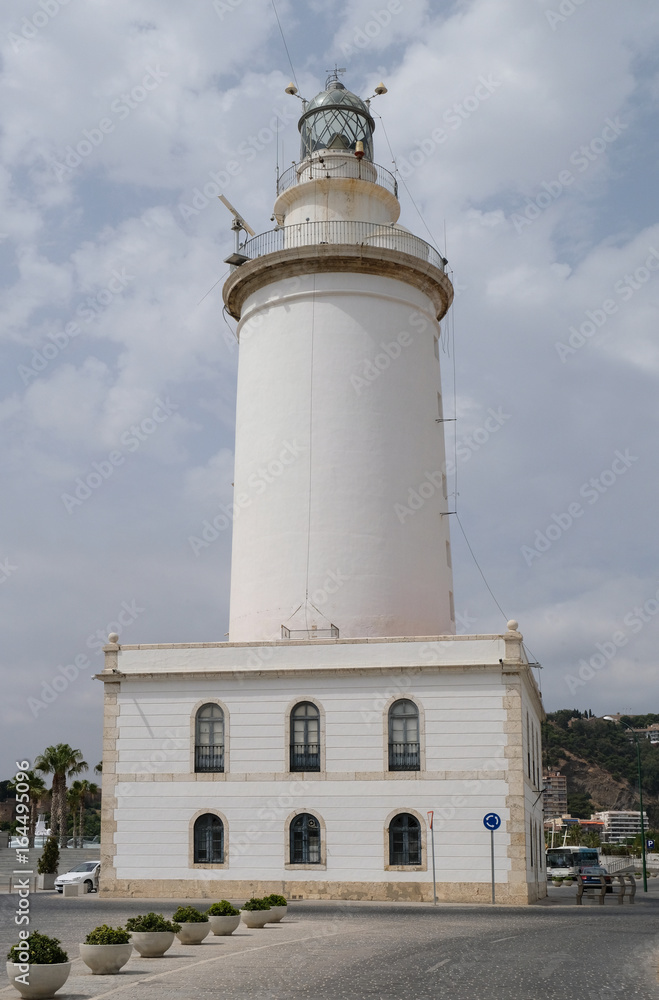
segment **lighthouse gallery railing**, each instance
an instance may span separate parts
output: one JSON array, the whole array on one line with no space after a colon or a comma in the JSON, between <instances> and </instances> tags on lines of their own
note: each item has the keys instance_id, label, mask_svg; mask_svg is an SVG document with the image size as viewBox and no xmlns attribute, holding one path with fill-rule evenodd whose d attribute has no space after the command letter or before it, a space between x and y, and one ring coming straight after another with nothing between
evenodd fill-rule
<instances>
[{"instance_id":1,"label":"lighthouse gallery railing","mask_svg":"<svg viewBox=\"0 0 659 1000\"><path fill-rule=\"evenodd\" d=\"M247 241L240 247L240 252L251 260L276 252L305 246L336 245L360 245L400 251L425 261L445 272L447 262L436 249L423 240L401 229L374 223L350 221L328 221L324 222L309 222L272 229Z\"/></svg>"}]
</instances>

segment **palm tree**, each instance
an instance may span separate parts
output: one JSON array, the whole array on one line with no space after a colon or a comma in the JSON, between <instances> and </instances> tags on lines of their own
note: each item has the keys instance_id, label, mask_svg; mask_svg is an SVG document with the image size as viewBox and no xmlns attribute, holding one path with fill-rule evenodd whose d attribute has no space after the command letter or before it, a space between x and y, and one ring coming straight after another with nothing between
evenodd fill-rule
<instances>
[{"instance_id":1,"label":"palm tree","mask_svg":"<svg viewBox=\"0 0 659 1000\"><path fill-rule=\"evenodd\" d=\"M80 796L78 805L79 811L79 824L78 824L80 839L80 846L83 846L84 830L84 822L83 813L86 805L87 795L92 797L98 794L99 790L98 786L94 783L84 779L73 784L80 785Z\"/></svg>"},{"instance_id":2,"label":"palm tree","mask_svg":"<svg viewBox=\"0 0 659 1000\"><path fill-rule=\"evenodd\" d=\"M73 821L72 828L73 846L78 848L78 836L77 823L78 811L82 797L82 792L81 781L75 780L66 793L67 804L72 814Z\"/></svg>"},{"instance_id":3,"label":"palm tree","mask_svg":"<svg viewBox=\"0 0 659 1000\"><path fill-rule=\"evenodd\" d=\"M35 831L38 815L38 804L40 800L44 795L46 791L45 781L40 776L35 774L34 771L26 771L27 776L26 780L28 785L29 805L28 840L29 847L33 847ZM12 791L16 791L15 782L10 781L8 786Z\"/></svg>"},{"instance_id":4,"label":"palm tree","mask_svg":"<svg viewBox=\"0 0 659 1000\"><path fill-rule=\"evenodd\" d=\"M66 785L67 777L72 777L88 769L88 765L82 757L82 752L78 749L73 749L67 744L62 743L54 746L49 746L35 759L34 767L45 774L52 774L52 789L51 828L54 834L58 831L60 847L65 847L67 841L66 818Z\"/></svg>"}]
</instances>

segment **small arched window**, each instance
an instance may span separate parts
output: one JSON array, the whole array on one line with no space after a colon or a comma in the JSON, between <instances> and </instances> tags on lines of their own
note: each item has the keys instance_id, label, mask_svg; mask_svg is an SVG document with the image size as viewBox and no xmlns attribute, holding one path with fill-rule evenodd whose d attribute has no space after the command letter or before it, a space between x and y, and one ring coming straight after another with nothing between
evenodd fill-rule
<instances>
[{"instance_id":1,"label":"small arched window","mask_svg":"<svg viewBox=\"0 0 659 1000\"><path fill-rule=\"evenodd\" d=\"M319 820L311 814L304 813L295 817L290 824L290 864L315 864L321 862L321 832Z\"/></svg>"},{"instance_id":2,"label":"small arched window","mask_svg":"<svg viewBox=\"0 0 659 1000\"><path fill-rule=\"evenodd\" d=\"M221 819L213 814L204 814L195 821L194 828L194 863L208 864L213 863L220 864L224 863L224 826Z\"/></svg>"},{"instance_id":3,"label":"small arched window","mask_svg":"<svg viewBox=\"0 0 659 1000\"><path fill-rule=\"evenodd\" d=\"M197 711L195 725L195 772L224 772L224 714L220 706L214 703L207 703Z\"/></svg>"},{"instance_id":4,"label":"small arched window","mask_svg":"<svg viewBox=\"0 0 659 1000\"><path fill-rule=\"evenodd\" d=\"M298 704L292 709L290 720L290 771L320 771L320 714L318 709L312 702L303 702Z\"/></svg>"},{"instance_id":5,"label":"small arched window","mask_svg":"<svg viewBox=\"0 0 659 1000\"><path fill-rule=\"evenodd\" d=\"M421 830L419 821L413 815L404 813L393 818L389 826L389 865L421 865Z\"/></svg>"},{"instance_id":6,"label":"small arched window","mask_svg":"<svg viewBox=\"0 0 659 1000\"><path fill-rule=\"evenodd\" d=\"M419 714L418 707L410 699L401 699L393 703L389 711L389 771L415 770L420 770Z\"/></svg>"}]
</instances>

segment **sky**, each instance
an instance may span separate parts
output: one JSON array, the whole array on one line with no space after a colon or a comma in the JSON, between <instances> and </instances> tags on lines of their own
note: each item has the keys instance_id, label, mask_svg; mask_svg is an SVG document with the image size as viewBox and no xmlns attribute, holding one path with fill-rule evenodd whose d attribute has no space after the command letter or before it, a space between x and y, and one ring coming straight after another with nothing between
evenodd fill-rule
<instances>
[{"instance_id":1,"label":"sky","mask_svg":"<svg viewBox=\"0 0 659 1000\"><path fill-rule=\"evenodd\" d=\"M230 531L201 549L190 542L231 498L237 346L222 312L223 260L232 249L231 217L216 196L224 193L258 233L270 230L277 168L298 159L300 102L283 92L293 76L308 99L323 89L327 69L345 67L344 84L364 98L383 80L389 92L375 101L375 161L400 176L401 222L448 257L457 291L441 353L448 446L458 470L449 487L458 510L451 523L458 632L501 632L514 617L525 637L548 711L570 706L601 713L659 711L659 557L656 524L659 381L658 8L653 0L317 0L276 2L285 44L270 0L7 0L0 13L0 255L1 643L0 778L53 742L79 747L92 767L101 757L102 685L91 677L102 668L101 645L112 630L126 643L223 641L228 628Z\"/></svg>"}]
</instances>

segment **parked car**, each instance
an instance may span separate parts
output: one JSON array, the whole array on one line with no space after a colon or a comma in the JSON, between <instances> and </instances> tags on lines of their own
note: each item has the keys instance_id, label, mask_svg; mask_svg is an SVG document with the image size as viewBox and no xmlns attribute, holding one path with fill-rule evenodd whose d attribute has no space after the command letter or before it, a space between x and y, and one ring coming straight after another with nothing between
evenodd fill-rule
<instances>
[{"instance_id":1,"label":"parked car","mask_svg":"<svg viewBox=\"0 0 659 1000\"><path fill-rule=\"evenodd\" d=\"M87 892L98 891L100 867L101 862L99 860L84 862L71 869L71 870L57 877L55 881L55 888L59 893L63 892L63 888L64 884L83 883L87 885Z\"/></svg>"},{"instance_id":2,"label":"parked car","mask_svg":"<svg viewBox=\"0 0 659 1000\"><path fill-rule=\"evenodd\" d=\"M606 892L609 893L613 891L612 884L612 879L605 867L599 865L581 867L579 873L585 887L601 887L601 881L600 876L604 875L606 886Z\"/></svg>"}]
</instances>

